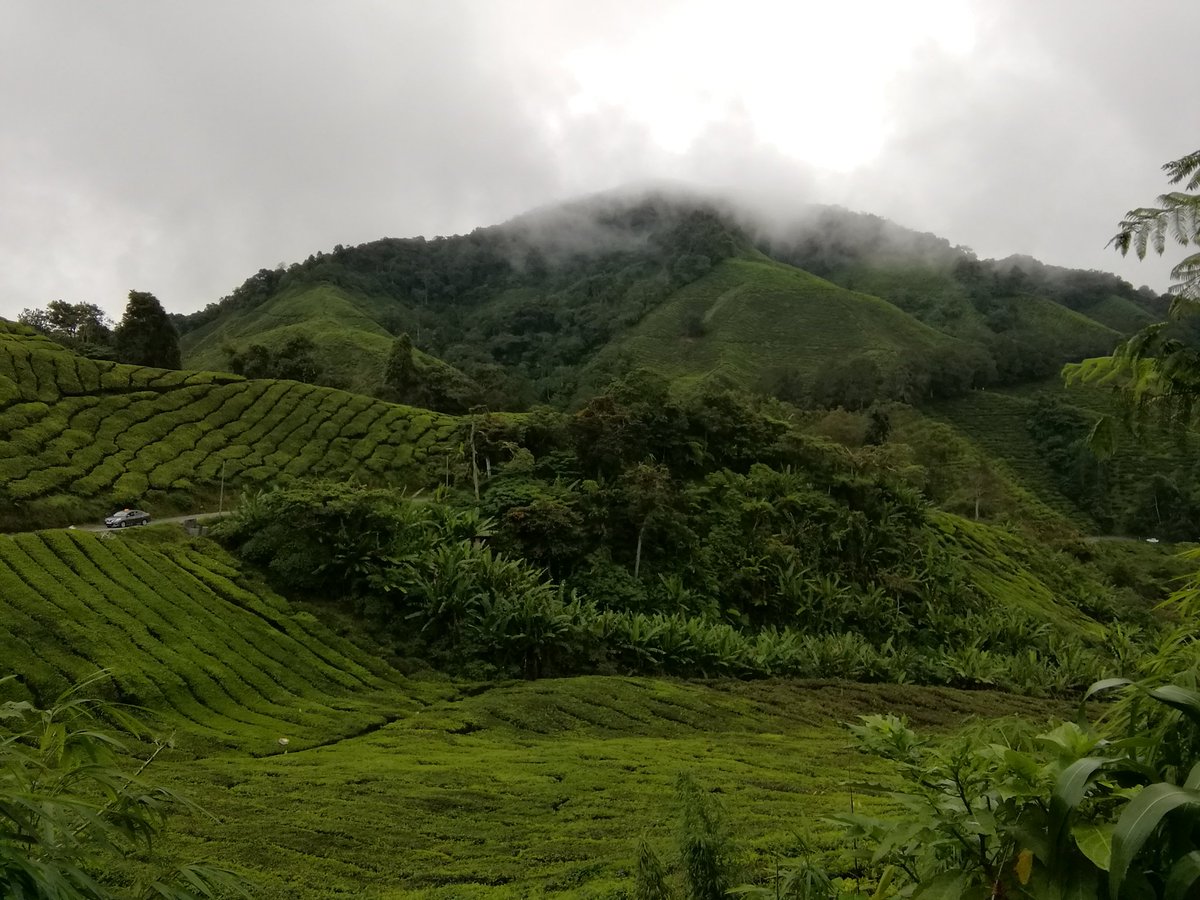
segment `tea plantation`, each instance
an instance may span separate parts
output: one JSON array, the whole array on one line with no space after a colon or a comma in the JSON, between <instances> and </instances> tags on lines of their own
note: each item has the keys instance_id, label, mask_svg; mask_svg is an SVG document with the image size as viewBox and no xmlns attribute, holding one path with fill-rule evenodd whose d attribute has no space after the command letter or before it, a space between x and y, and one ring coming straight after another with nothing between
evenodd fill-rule
<instances>
[{"instance_id":1,"label":"tea plantation","mask_svg":"<svg viewBox=\"0 0 1200 900\"><path fill-rule=\"evenodd\" d=\"M531 896L617 896L631 888L635 838L644 831L665 848L673 835L672 783L687 771L724 801L749 871L762 871L807 838L823 849L837 849L835 829L820 817L850 809L848 779L885 777L882 767L850 751L842 722L869 711L898 710L928 728L956 727L971 715L1045 717L1058 710L1049 703L993 693L830 682L680 682L639 678L597 677L476 685L401 676L392 667L266 589L216 546L164 526L119 535L53 531L0 537L0 657L23 678L23 693L42 698L101 667L112 670L112 692L155 713L155 729L175 736L175 747L155 764L154 777L207 809L173 821L160 849L168 857L217 861L246 875L260 898Z\"/></svg>"},{"instance_id":2,"label":"tea plantation","mask_svg":"<svg viewBox=\"0 0 1200 900\"><path fill-rule=\"evenodd\" d=\"M675 778L684 771L720 800L737 838L746 877L772 872L777 857L793 857L804 843L849 859L836 828L822 817L882 804L852 795L846 781L887 779L886 768L852 751L841 720L884 709L903 712L926 727L957 727L970 715L1048 717L1053 710L1034 701L996 694L824 682L692 683L604 676L496 685L477 694L472 688L368 735L299 753L256 759L228 755L168 764L161 773L220 817L218 823L199 817L174 824L165 848L184 859L204 855L247 871L262 898L389 897L632 897L636 841L643 832L662 852L671 847L678 822L672 798Z\"/></svg>"},{"instance_id":3,"label":"tea plantation","mask_svg":"<svg viewBox=\"0 0 1200 900\"><path fill-rule=\"evenodd\" d=\"M304 476L348 477L416 487L438 477L457 427L455 419L336 390L287 381L248 381L229 374L151 369L79 357L13 323L0 322L0 525L7 530L66 524L111 511L111 507L156 502L156 508L195 512L196 497L214 497L223 478L231 487L247 487Z\"/></svg>"},{"instance_id":4,"label":"tea plantation","mask_svg":"<svg viewBox=\"0 0 1200 900\"><path fill-rule=\"evenodd\" d=\"M120 700L154 711L162 729L180 729L182 749L231 749L253 756L278 751L277 738L288 734L298 749L376 727L413 710L414 704L399 687L404 681L394 670L263 587L248 581L231 558L208 541L190 542L178 530L163 527L120 536L59 530L0 536L0 655L7 671L19 673L26 690L42 701L104 668L113 673L107 688Z\"/></svg>"}]
</instances>

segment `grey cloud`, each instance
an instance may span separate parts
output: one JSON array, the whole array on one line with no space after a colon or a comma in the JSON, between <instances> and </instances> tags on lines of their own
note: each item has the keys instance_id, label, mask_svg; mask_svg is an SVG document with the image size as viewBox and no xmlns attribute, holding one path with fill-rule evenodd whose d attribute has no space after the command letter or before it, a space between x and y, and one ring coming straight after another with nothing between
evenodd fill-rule
<instances>
[{"instance_id":1,"label":"grey cloud","mask_svg":"<svg viewBox=\"0 0 1200 900\"><path fill-rule=\"evenodd\" d=\"M461 232L510 218L534 207L627 184L670 179L729 194L781 216L808 202L837 202L975 247L984 255L1032 254L1051 263L1118 270L1133 282L1165 286L1165 265L1125 265L1103 246L1122 211L1163 191L1158 165L1193 148L1190 83L1167 51L1170 36L1200 27L1200 10L1156 0L1135 11L1112 2L975 4L986 25L970 58L920 56L890 84L892 137L878 161L844 175L824 174L765 142L735 102L682 152L666 152L622 108L571 111L574 87L559 61L573 48L620 45L679 4L613 3L602 10L547 0L416 3L298 0L169 4L132 0L8 4L0 45L0 315L59 297L120 309L127 289L154 290L171 310L189 311L219 297L260 267L379 237ZM769 22L730 20L730 46L748 45ZM834 90L835 81L798 88L795 115L803 115L803 90Z\"/></svg>"}]
</instances>

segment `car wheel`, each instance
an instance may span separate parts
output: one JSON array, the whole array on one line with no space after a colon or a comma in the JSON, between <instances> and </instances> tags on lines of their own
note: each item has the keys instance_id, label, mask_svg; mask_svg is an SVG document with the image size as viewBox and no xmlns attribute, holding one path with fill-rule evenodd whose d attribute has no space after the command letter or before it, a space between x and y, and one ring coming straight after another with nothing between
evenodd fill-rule
<instances>
[{"instance_id":1,"label":"car wheel","mask_svg":"<svg viewBox=\"0 0 1200 900\"><path fill-rule=\"evenodd\" d=\"M122 521L120 527L123 528L127 527L128 523L127 521Z\"/></svg>"}]
</instances>

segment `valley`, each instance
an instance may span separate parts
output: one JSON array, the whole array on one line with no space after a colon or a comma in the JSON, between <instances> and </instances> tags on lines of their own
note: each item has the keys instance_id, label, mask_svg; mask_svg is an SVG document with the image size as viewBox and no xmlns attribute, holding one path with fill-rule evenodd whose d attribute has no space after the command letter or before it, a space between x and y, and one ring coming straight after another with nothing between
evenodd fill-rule
<instances>
[{"instance_id":1,"label":"valley","mask_svg":"<svg viewBox=\"0 0 1200 900\"><path fill-rule=\"evenodd\" d=\"M74 685L87 684L113 729L140 718L121 757L195 803L169 818L149 850L103 851L86 863L113 886L140 885L157 866L213 862L257 897L666 897L653 861L685 897L698 896L686 862L704 850L725 886L772 891L788 871L828 880L825 898L906 896L963 875L940 840L976 834L1006 874L1026 849L1001 813L981 818L971 803L1020 803L1024 824L1065 769L1125 747L1072 720L1171 730L1182 720L1087 694L1096 683L1153 693L1189 653L1200 502L1194 430L1151 421L1100 452L1092 438L1124 409L1104 384L1065 385L1061 367L1107 355L1164 312L1166 300L1103 273L1058 269L1024 257L995 261L871 216L824 208L772 231L719 204L656 194L579 200L454 238L377 240L258 273L202 312L172 318L182 369L145 364L37 321L0 323L0 677L8 718L33 721ZM881 836L947 780L912 780L922 765L966 774L907 846ZM155 524L117 534L75 527L126 505L149 510ZM1117 782L1087 782L1106 798L1071 821L1112 834ZM12 746L65 744L49 716ZM1052 822L1051 837L1092 862L1092 845ZM199 536L170 521L222 509ZM1059 877L1040 844L1034 885Z\"/></svg>"}]
</instances>

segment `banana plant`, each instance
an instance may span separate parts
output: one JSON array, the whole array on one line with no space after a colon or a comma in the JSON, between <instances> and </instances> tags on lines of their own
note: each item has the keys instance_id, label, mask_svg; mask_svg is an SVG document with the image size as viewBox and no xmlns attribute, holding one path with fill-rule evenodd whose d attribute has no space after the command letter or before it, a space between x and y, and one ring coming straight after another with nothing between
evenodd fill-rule
<instances>
[{"instance_id":1,"label":"banana plant","mask_svg":"<svg viewBox=\"0 0 1200 900\"><path fill-rule=\"evenodd\" d=\"M919 738L902 720L892 716L870 716L853 729L861 748L899 764L905 787L887 793L906 813L902 822L860 815L838 817L848 835L869 847L864 860L877 869L887 868L894 880L886 896L922 898L1029 898L1033 900L1183 900L1200 896L1200 758L1184 770L1173 755L1163 752L1162 735L1135 731L1111 740L1089 725L1066 723L1030 741L963 739L938 746ZM1091 694L1121 686L1167 714L1167 729L1200 729L1200 692L1174 685L1148 686L1114 678L1094 685Z\"/></svg>"}]
</instances>

